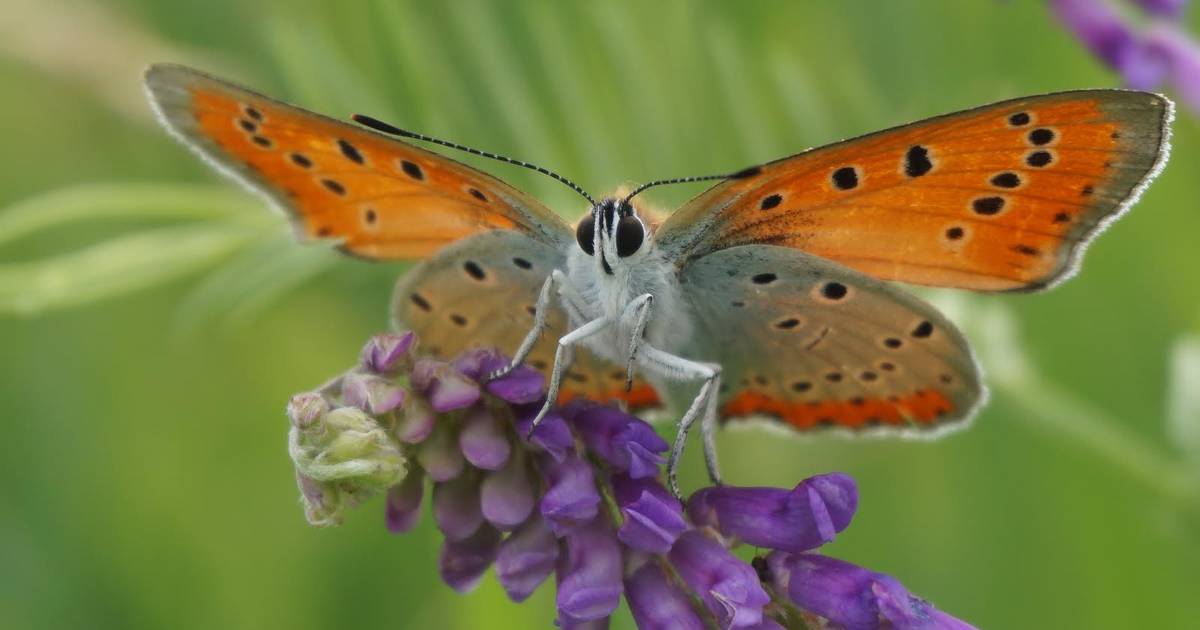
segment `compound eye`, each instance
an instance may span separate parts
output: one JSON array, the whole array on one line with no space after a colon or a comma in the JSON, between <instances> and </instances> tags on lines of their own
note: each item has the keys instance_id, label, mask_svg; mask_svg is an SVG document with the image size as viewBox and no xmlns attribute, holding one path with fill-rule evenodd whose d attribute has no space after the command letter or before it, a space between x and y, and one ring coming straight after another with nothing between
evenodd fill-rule
<instances>
[{"instance_id":1,"label":"compound eye","mask_svg":"<svg viewBox=\"0 0 1200 630\"><path fill-rule=\"evenodd\" d=\"M594 255L595 215L590 214L579 223L577 230L577 238L579 245L584 252L590 256Z\"/></svg>"},{"instance_id":2,"label":"compound eye","mask_svg":"<svg viewBox=\"0 0 1200 630\"><path fill-rule=\"evenodd\" d=\"M616 248L619 257L627 257L637 252L644 240L644 229L640 221L636 217L628 216L619 220L616 229Z\"/></svg>"}]
</instances>

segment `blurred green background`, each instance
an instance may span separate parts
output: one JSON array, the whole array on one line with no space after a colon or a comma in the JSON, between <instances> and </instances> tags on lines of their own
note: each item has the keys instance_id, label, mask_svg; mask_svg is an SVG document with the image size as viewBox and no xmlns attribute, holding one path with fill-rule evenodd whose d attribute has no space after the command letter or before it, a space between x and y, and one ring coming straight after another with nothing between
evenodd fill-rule
<instances>
[{"instance_id":1,"label":"blurred green background","mask_svg":"<svg viewBox=\"0 0 1200 630\"><path fill-rule=\"evenodd\" d=\"M220 628L427 627L551 627L553 587L544 586L528 604L510 604L490 575L471 596L457 596L436 578L437 535L428 517L410 536L388 535L378 500L356 510L342 528L319 530L305 525L285 448L285 400L351 364L367 335L385 328L388 294L403 265L369 264L293 243L283 219L211 171L154 124L142 95L139 72L151 61L182 61L336 117L362 111L414 129L548 165L595 193L656 177L721 172L913 119L1023 94L1117 84L1036 2L610 2L449 3L111 0L102 2L6 0L0 38L0 262L0 392L6 417L0 449L0 623L6 627ZM941 297L981 348L994 399L971 429L935 443L782 439L760 432L731 432L720 439L726 478L734 483L788 485L817 472L847 470L861 483L860 511L830 553L894 575L943 609L985 628L1188 628L1200 617L1200 475L1186 414L1197 376L1172 379L1171 356L1187 364L1185 340L1200 332L1200 177L1200 130L1195 113L1180 111L1171 164L1137 207L1091 247L1082 275L1058 290L1035 296ZM486 162L482 165L572 217L584 211L569 190L531 173ZM686 460L685 488L704 483L698 447ZM675 205L696 189L654 190L652 200Z\"/></svg>"}]
</instances>

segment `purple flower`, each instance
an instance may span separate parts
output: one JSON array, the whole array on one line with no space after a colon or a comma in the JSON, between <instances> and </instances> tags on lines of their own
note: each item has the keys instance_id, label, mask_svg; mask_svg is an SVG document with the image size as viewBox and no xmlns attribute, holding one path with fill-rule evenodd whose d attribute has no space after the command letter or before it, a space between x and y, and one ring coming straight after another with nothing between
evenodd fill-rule
<instances>
[{"instance_id":1,"label":"purple flower","mask_svg":"<svg viewBox=\"0 0 1200 630\"><path fill-rule=\"evenodd\" d=\"M459 443L466 460L476 467L486 470L500 470L508 460L511 449L503 424L486 407L477 405L468 412L463 422L463 426L459 435Z\"/></svg>"},{"instance_id":2,"label":"purple flower","mask_svg":"<svg viewBox=\"0 0 1200 630\"><path fill-rule=\"evenodd\" d=\"M706 628L704 621L696 614L687 595L670 582L662 567L656 562L651 561L645 564L626 580L625 590L630 609L636 624L640 630L702 630Z\"/></svg>"},{"instance_id":3,"label":"purple flower","mask_svg":"<svg viewBox=\"0 0 1200 630\"><path fill-rule=\"evenodd\" d=\"M1147 47L1166 60L1170 80L1179 93L1182 100L1194 110L1200 111L1200 45L1178 27L1164 24L1152 27L1147 36Z\"/></svg>"},{"instance_id":4,"label":"purple flower","mask_svg":"<svg viewBox=\"0 0 1200 630\"><path fill-rule=\"evenodd\" d=\"M1110 4L1102 0L1050 0L1051 7L1060 20L1103 62L1121 75L1126 86L1137 89L1154 90L1167 81L1180 92L1183 100L1195 110L1200 111L1200 45L1176 22L1186 2L1182 0L1136 0L1142 9L1154 18L1149 29L1137 30Z\"/></svg>"},{"instance_id":5,"label":"purple flower","mask_svg":"<svg viewBox=\"0 0 1200 630\"><path fill-rule=\"evenodd\" d=\"M544 400L544 378L540 371L521 364L503 377L486 382L485 387L486 391L507 402L517 404L538 402ZM466 352L454 361L454 365L462 374L479 382L485 381L489 375L508 366L510 360L494 350L486 349L479 349Z\"/></svg>"},{"instance_id":6,"label":"purple flower","mask_svg":"<svg viewBox=\"0 0 1200 630\"><path fill-rule=\"evenodd\" d=\"M632 549L650 553L667 553L679 535L690 527L684 518L680 504L669 491L654 479L633 479L620 473L612 478L614 495L624 520L617 533L619 539Z\"/></svg>"},{"instance_id":7,"label":"purple flower","mask_svg":"<svg viewBox=\"0 0 1200 630\"><path fill-rule=\"evenodd\" d=\"M479 400L480 394L479 386L462 375L450 365L431 359L421 359L416 362L411 375L411 382L428 400L433 411L441 413L467 407Z\"/></svg>"},{"instance_id":8,"label":"purple flower","mask_svg":"<svg viewBox=\"0 0 1200 630\"><path fill-rule=\"evenodd\" d=\"M1051 6L1058 16L1095 55L1122 75L1129 86L1138 89L1150 89L1162 81L1166 73L1166 66L1158 56L1149 53L1132 30L1112 7L1102 0L1051 0Z\"/></svg>"},{"instance_id":9,"label":"purple flower","mask_svg":"<svg viewBox=\"0 0 1200 630\"><path fill-rule=\"evenodd\" d=\"M411 361L410 351L415 350L416 340L416 334L410 331L399 334L383 334L372 337L364 347L360 356L360 365L367 371L378 374L387 374Z\"/></svg>"},{"instance_id":10,"label":"purple flower","mask_svg":"<svg viewBox=\"0 0 1200 630\"><path fill-rule=\"evenodd\" d=\"M561 414L556 411L552 411L544 417L541 423L530 433L532 422L541 408L541 404L534 405L520 405L515 408L515 414L516 418L515 427L519 435L524 436L529 435L529 444L547 453L555 460L561 462L566 456L568 451L574 447L574 437L569 427Z\"/></svg>"},{"instance_id":11,"label":"purple flower","mask_svg":"<svg viewBox=\"0 0 1200 630\"><path fill-rule=\"evenodd\" d=\"M433 516L439 530L451 541L463 540L478 530L484 520L481 509L479 480L473 474L463 474L452 480L434 484L432 498Z\"/></svg>"},{"instance_id":12,"label":"purple flower","mask_svg":"<svg viewBox=\"0 0 1200 630\"><path fill-rule=\"evenodd\" d=\"M557 539L541 517L535 515L518 528L501 543L496 561L496 573L501 586L513 601L522 602L554 571L558 555L558 544Z\"/></svg>"},{"instance_id":13,"label":"purple flower","mask_svg":"<svg viewBox=\"0 0 1200 630\"><path fill-rule=\"evenodd\" d=\"M1141 6L1143 10L1152 15L1169 18L1176 18L1180 16L1188 0L1135 0L1137 4Z\"/></svg>"},{"instance_id":14,"label":"purple flower","mask_svg":"<svg viewBox=\"0 0 1200 630\"><path fill-rule=\"evenodd\" d=\"M465 466L465 461L451 427L443 426L435 429L431 436L422 443L422 448L417 451L417 461L433 481L447 481L456 477L461 474Z\"/></svg>"},{"instance_id":15,"label":"purple flower","mask_svg":"<svg viewBox=\"0 0 1200 630\"><path fill-rule=\"evenodd\" d=\"M405 479L390 488L387 495L385 516L387 529L394 533L403 533L411 530L416 524L420 516L420 509L424 491L424 475L420 469L409 472Z\"/></svg>"},{"instance_id":16,"label":"purple flower","mask_svg":"<svg viewBox=\"0 0 1200 630\"><path fill-rule=\"evenodd\" d=\"M403 404L406 396L405 390L386 379L372 374L350 374L343 379L342 390L343 399L348 405L353 406L373 415L379 415L390 412Z\"/></svg>"},{"instance_id":17,"label":"purple flower","mask_svg":"<svg viewBox=\"0 0 1200 630\"><path fill-rule=\"evenodd\" d=\"M769 577L775 588L784 593L800 608L842 625L849 630L879 628L883 620L898 630L969 629L973 626L938 611L927 602L913 596L895 579L834 558L810 553L793 554L776 551L768 556Z\"/></svg>"},{"instance_id":18,"label":"purple flower","mask_svg":"<svg viewBox=\"0 0 1200 630\"><path fill-rule=\"evenodd\" d=\"M857 490L853 479L841 472L812 477L803 481L790 491L774 488L741 488L729 486L716 486L698 491L688 500L688 514L694 523L713 526L723 534L756 546L789 551L805 551L832 541L836 534L848 526L857 506Z\"/></svg>"},{"instance_id":19,"label":"purple flower","mask_svg":"<svg viewBox=\"0 0 1200 630\"><path fill-rule=\"evenodd\" d=\"M618 471L627 471L632 478L655 476L666 459L659 454L666 451L669 445L646 423L617 409L584 401L570 403L563 412L573 422L589 449L598 454Z\"/></svg>"},{"instance_id":20,"label":"purple flower","mask_svg":"<svg viewBox=\"0 0 1200 630\"><path fill-rule=\"evenodd\" d=\"M544 460L544 474L549 485L539 505L542 516L546 518L551 528L560 537L578 524L590 521L598 514L601 498L596 487L592 467L576 455L571 454L562 461Z\"/></svg>"},{"instance_id":21,"label":"purple flower","mask_svg":"<svg viewBox=\"0 0 1200 630\"><path fill-rule=\"evenodd\" d=\"M457 542L447 540L443 545L439 558L439 573L444 582L459 593L466 593L473 589L496 557L501 540L500 533L492 527L483 526L469 538Z\"/></svg>"},{"instance_id":22,"label":"purple flower","mask_svg":"<svg viewBox=\"0 0 1200 630\"><path fill-rule=\"evenodd\" d=\"M574 528L564 538L564 553L560 556L557 570L558 592L556 600L559 611L568 619L586 621L605 618L617 607L623 589L621 576L622 560L620 546L614 534L601 517Z\"/></svg>"},{"instance_id":23,"label":"purple flower","mask_svg":"<svg viewBox=\"0 0 1200 630\"><path fill-rule=\"evenodd\" d=\"M530 478L528 466L523 455L518 452L510 458L507 466L498 471L486 473L481 490L481 501L482 513L488 521L501 530L509 530L524 522L533 510L535 502L533 482Z\"/></svg>"},{"instance_id":24,"label":"purple flower","mask_svg":"<svg viewBox=\"0 0 1200 630\"><path fill-rule=\"evenodd\" d=\"M705 604L717 617L721 627L736 628L752 626L761 622L763 609L770 600L760 583L755 570L728 550L724 545L697 529L682 534L675 543L668 556L672 564L686 583L698 594Z\"/></svg>"},{"instance_id":25,"label":"purple flower","mask_svg":"<svg viewBox=\"0 0 1200 630\"><path fill-rule=\"evenodd\" d=\"M775 617L799 606L818 624L851 628L969 628L914 596L890 577L805 551L823 544L847 527L856 509L857 491L851 478L838 472L806 479L792 489L716 487L698 490L685 508L662 484L662 455L669 446L647 423L622 411L583 401L553 411L530 433L542 396L540 374L517 370L493 382L483 383L508 360L494 351L472 350L449 363L411 357L418 340L406 334L376 337L364 348L360 365L342 376L340 391L297 395L289 404L289 447L308 520L321 526L339 523L342 511L386 490L385 515L389 531L409 532L419 521L426 477L432 484L432 518L444 537L438 561L439 576L457 592L471 591L492 564L502 587L513 601L525 601L553 571L556 576L557 623L561 629L605 629L623 594L639 628L726 628L783 630ZM749 565L730 550L743 542L774 550Z\"/></svg>"},{"instance_id":26,"label":"purple flower","mask_svg":"<svg viewBox=\"0 0 1200 630\"><path fill-rule=\"evenodd\" d=\"M401 442L412 444L418 444L422 442L434 431L435 414L426 401L419 397L410 397L406 402L404 410L394 429L394 433Z\"/></svg>"}]
</instances>

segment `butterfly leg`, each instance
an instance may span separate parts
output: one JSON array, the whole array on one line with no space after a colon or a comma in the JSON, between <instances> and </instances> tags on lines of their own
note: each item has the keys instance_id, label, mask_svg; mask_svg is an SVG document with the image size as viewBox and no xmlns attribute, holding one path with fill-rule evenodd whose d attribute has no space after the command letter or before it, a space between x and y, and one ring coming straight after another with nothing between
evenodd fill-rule
<instances>
[{"instance_id":1,"label":"butterfly leg","mask_svg":"<svg viewBox=\"0 0 1200 630\"><path fill-rule=\"evenodd\" d=\"M568 333L559 339L554 363L544 405L531 424L528 434L532 434L533 431L557 402L563 376L570 366L573 359L573 347L588 338L602 331L613 323L609 317L601 317L584 324Z\"/></svg>"},{"instance_id":2,"label":"butterfly leg","mask_svg":"<svg viewBox=\"0 0 1200 630\"><path fill-rule=\"evenodd\" d=\"M637 317L632 330L627 362L626 383L626 392L631 391L633 380L635 362L638 348L642 341L653 302L653 295L648 293L640 296L629 303L622 317L623 320L633 317Z\"/></svg>"},{"instance_id":3,"label":"butterfly leg","mask_svg":"<svg viewBox=\"0 0 1200 630\"><path fill-rule=\"evenodd\" d=\"M517 367L523 363L547 327L547 315L551 297L555 284L564 285L565 276L556 268L546 279L539 293L535 308L534 323L526 335L507 366L495 371L488 375L488 381L504 377Z\"/></svg>"},{"instance_id":4,"label":"butterfly leg","mask_svg":"<svg viewBox=\"0 0 1200 630\"><path fill-rule=\"evenodd\" d=\"M638 366L647 371L674 381L703 381L700 390L681 419L668 462L668 486L675 497L681 497L677 481L677 466L684 449L687 436L695 421L703 416L702 429L705 433L704 447L707 468L711 480L715 483L721 482L711 428L715 427L717 395L719 388L721 369L720 365L697 362L665 352L646 343L641 343L642 352L638 358Z\"/></svg>"}]
</instances>

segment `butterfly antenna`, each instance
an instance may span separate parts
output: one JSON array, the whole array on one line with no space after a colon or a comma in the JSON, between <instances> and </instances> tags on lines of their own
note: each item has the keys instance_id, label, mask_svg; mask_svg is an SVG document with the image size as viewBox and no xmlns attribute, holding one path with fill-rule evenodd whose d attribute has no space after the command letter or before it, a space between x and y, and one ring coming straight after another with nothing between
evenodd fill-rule
<instances>
[{"instance_id":1,"label":"butterfly antenna","mask_svg":"<svg viewBox=\"0 0 1200 630\"><path fill-rule=\"evenodd\" d=\"M761 169L757 166L744 169L734 173L715 175L686 177L657 180L643 184L635 189L625 197L621 205L626 205L633 197L650 188L662 185L715 180L740 179L753 176L759 173Z\"/></svg>"},{"instance_id":2,"label":"butterfly antenna","mask_svg":"<svg viewBox=\"0 0 1200 630\"><path fill-rule=\"evenodd\" d=\"M364 115L356 114L351 117L357 122L380 133L428 142L483 157L523 167L548 176L564 184L586 199L592 206L596 205L595 200L579 186L570 180L541 166L451 142L403 129Z\"/></svg>"}]
</instances>

